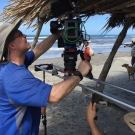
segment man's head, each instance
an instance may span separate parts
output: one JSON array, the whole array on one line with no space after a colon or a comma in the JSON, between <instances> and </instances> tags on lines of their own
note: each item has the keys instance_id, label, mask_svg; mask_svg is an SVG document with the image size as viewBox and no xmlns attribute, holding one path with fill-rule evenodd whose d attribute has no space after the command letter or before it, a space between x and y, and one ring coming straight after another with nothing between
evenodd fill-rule
<instances>
[{"instance_id":1,"label":"man's head","mask_svg":"<svg viewBox=\"0 0 135 135\"><path fill-rule=\"evenodd\" d=\"M17 30L16 29L12 35L11 37L10 35L10 39L8 45L9 51L12 52L10 53L15 52L21 55L26 53L30 48L31 47L27 41L26 36L27 35L24 35L21 31Z\"/></svg>"},{"instance_id":2,"label":"man's head","mask_svg":"<svg viewBox=\"0 0 135 135\"><path fill-rule=\"evenodd\" d=\"M19 20L14 23L15 24L5 23L0 23L0 62L2 62L3 57L6 57L8 50L11 51L22 51L22 53L25 49L25 51L29 49L27 48L31 48L30 47L27 42L26 40L26 36L21 33L18 29L18 27L19 27L21 23L21 19L19 19Z\"/></svg>"},{"instance_id":3,"label":"man's head","mask_svg":"<svg viewBox=\"0 0 135 135\"><path fill-rule=\"evenodd\" d=\"M90 44L89 43L86 39L84 42L84 46L86 47Z\"/></svg>"},{"instance_id":4,"label":"man's head","mask_svg":"<svg viewBox=\"0 0 135 135\"><path fill-rule=\"evenodd\" d=\"M129 112L131 113L127 113L124 117L124 120L131 129L135 132L135 112Z\"/></svg>"}]
</instances>

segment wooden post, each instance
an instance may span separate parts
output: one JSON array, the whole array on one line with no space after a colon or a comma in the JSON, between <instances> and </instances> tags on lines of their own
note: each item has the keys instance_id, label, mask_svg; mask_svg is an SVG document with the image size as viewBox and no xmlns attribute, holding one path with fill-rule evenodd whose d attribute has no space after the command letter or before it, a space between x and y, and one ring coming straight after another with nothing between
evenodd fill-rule
<instances>
[{"instance_id":1,"label":"wooden post","mask_svg":"<svg viewBox=\"0 0 135 135\"><path fill-rule=\"evenodd\" d=\"M112 62L115 55L118 49L122 43L122 42L124 39L126 35L128 28L132 25L133 21L133 18L128 18L125 23L123 28L118 37L112 49L112 51L111 51L109 56L108 57L108 58L105 63L99 77L99 80L105 81L108 74L109 70L111 67ZM104 84L98 83L97 82L96 87L97 91L103 92L104 88ZM99 98L94 100L96 100L100 99L97 95L96 99L97 98Z\"/></svg>"},{"instance_id":2,"label":"wooden post","mask_svg":"<svg viewBox=\"0 0 135 135\"><path fill-rule=\"evenodd\" d=\"M36 35L33 41L33 43L31 49L32 51L35 47L37 42L38 42L38 38L42 29L42 27L44 23L43 19L39 18L38 21L38 27Z\"/></svg>"}]
</instances>

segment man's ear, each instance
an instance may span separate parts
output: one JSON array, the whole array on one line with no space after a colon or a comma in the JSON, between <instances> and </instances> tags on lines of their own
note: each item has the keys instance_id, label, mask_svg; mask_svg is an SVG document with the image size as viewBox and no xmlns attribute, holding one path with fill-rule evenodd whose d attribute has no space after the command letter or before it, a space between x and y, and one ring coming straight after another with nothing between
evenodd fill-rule
<instances>
[{"instance_id":1,"label":"man's ear","mask_svg":"<svg viewBox=\"0 0 135 135\"><path fill-rule=\"evenodd\" d=\"M15 46L11 43L9 43L8 47L12 49L15 49Z\"/></svg>"}]
</instances>

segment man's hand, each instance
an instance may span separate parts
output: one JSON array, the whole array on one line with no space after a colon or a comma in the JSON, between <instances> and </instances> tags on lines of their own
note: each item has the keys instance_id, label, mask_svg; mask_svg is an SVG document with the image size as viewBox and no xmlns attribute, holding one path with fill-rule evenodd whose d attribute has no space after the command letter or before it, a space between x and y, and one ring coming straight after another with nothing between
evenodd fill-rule
<instances>
[{"instance_id":1,"label":"man's hand","mask_svg":"<svg viewBox=\"0 0 135 135\"><path fill-rule=\"evenodd\" d=\"M94 120L94 119L96 115L96 103L92 104L92 103L91 101L87 108L86 114L88 123L89 123L90 128L91 132L92 135L102 135L101 131L100 130L96 124Z\"/></svg>"},{"instance_id":2,"label":"man's hand","mask_svg":"<svg viewBox=\"0 0 135 135\"><path fill-rule=\"evenodd\" d=\"M86 76L89 72L90 71L92 70L92 67L90 63L85 60L83 61L81 61L78 67L78 71L80 71L82 75L82 76Z\"/></svg>"},{"instance_id":3,"label":"man's hand","mask_svg":"<svg viewBox=\"0 0 135 135\"><path fill-rule=\"evenodd\" d=\"M95 117L96 117L96 103L93 104L93 106L91 101L89 105L88 105L86 114L88 123L89 123L93 122Z\"/></svg>"}]
</instances>

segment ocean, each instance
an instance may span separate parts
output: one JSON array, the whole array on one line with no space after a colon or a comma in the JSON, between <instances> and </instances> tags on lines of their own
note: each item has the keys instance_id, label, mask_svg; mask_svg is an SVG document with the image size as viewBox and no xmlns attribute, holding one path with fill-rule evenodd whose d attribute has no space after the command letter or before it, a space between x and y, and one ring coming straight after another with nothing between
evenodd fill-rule
<instances>
[{"instance_id":1,"label":"ocean","mask_svg":"<svg viewBox=\"0 0 135 135\"><path fill-rule=\"evenodd\" d=\"M117 35L107 35L103 36L99 35L93 35L89 36L91 37L89 41L89 46L93 49L95 54L102 53L111 52L113 46L117 38ZM58 48L57 41L53 44L53 45L46 53L42 55L39 59L50 58L62 57L61 56L61 55L63 52L64 48ZM127 35L123 42L123 43L127 42L131 42L132 38L135 37L135 35ZM121 45L118 50L119 51L129 51L132 49L129 47L124 47L124 45ZM34 37L33 35L27 35L27 41L31 44L32 44ZM43 40L49 36L47 35L40 35L38 39L38 43L36 44L38 44ZM82 44L81 47L77 49L82 49Z\"/></svg>"}]
</instances>

